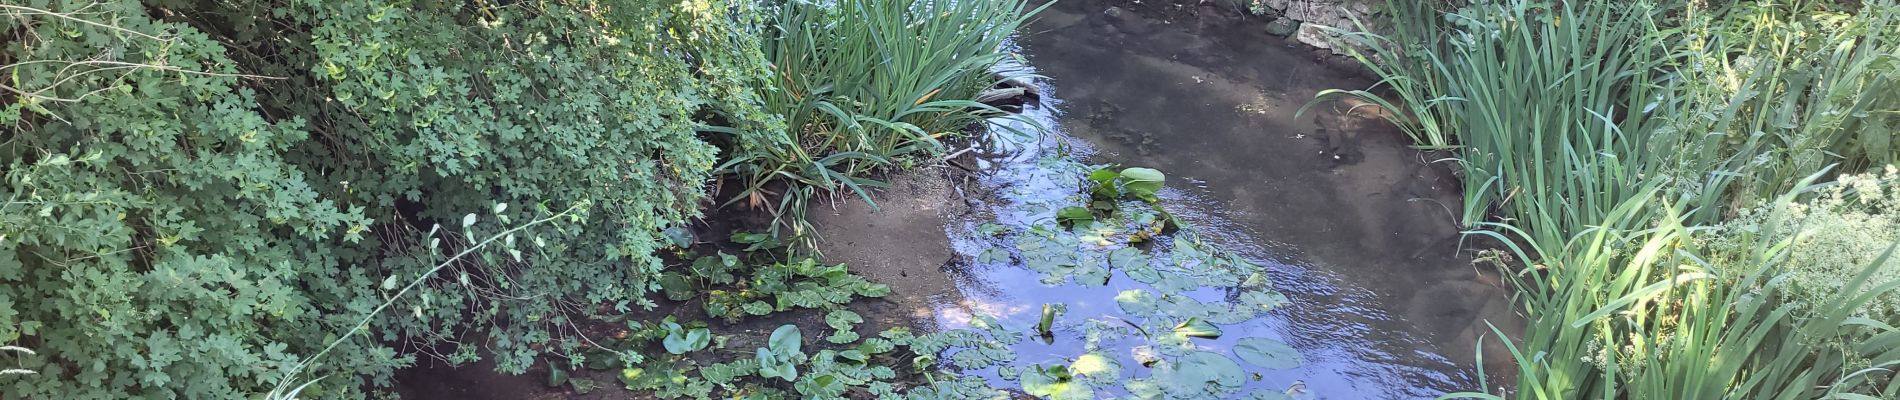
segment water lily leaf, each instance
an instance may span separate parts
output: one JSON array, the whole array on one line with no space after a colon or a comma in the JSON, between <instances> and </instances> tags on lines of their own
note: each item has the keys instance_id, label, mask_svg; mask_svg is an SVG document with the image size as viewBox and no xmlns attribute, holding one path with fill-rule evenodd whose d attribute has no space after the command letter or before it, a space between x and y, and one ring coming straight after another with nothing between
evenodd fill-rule
<instances>
[{"instance_id":1,"label":"water lily leaf","mask_svg":"<svg viewBox=\"0 0 1900 400\"><path fill-rule=\"evenodd\" d=\"M1068 369L1073 374L1086 377L1090 382L1111 383L1120 378L1121 366L1117 360L1101 353L1089 352L1080 356L1072 363Z\"/></svg>"},{"instance_id":2,"label":"water lily leaf","mask_svg":"<svg viewBox=\"0 0 1900 400\"><path fill-rule=\"evenodd\" d=\"M1259 313L1263 313L1274 309L1289 302L1285 295L1276 291L1250 291L1242 293L1239 297L1239 304L1253 312Z\"/></svg>"},{"instance_id":3,"label":"water lily leaf","mask_svg":"<svg viewBox=\"0 0 1900 400\"><path fill-rule=\"evenodd\" d=\"M1002 234L1006 229L1003 225L992 223L984 223L976 226L976 232L986 236L993 236Z\"/></svg>"},{"instance_id":4,"label":"water lily leaf","mask_svg":"<svg viewBox=\"0 0 1900 400\"><path fill-rule=\"evenodd\" d=\"M1198 351L1185 355L1176 361L1157 368L1154 376L1166 391L1181 397L1204 397L1196 394L1223 393L1244 384L1245 374L1238 364L1224 356L1210 352Z\"/></svg>"},{"instance_id":5,"label":"water lily leaf","mask_svg":"<svg viewBox=\"0 0 1900 400\"><path fill-rule=\"evenodd\" d=\"M1009 252L998 247L991 247L978 254L977 259L978 263L989 264L1007 262L1010 258Z\"/></svg>"},{"instance_id":6,"label":"water lily leaf","mask_svg":"<svg viewBox=\"0 0 1900 400\"><path fill-rule=\"evenodd\" d=\"M1120 292L1115 299L1121 310L1125 313L1134 316L1146 317L1153 315L1157 310L1157 300L1150 292L1139 289L1131 289Z\"/></svg>"},{"instance_id":7,"label":"water lily leaf","mask_svg":"<svg viewBox=\"0 0 1900 400\"><path fill-rule=\"evenodd\" d=\"M1177 334L1188 337L1192 337L1207 338L1211 339L1220 337L1223 333L1218 327L1198 317L1193 317L1175 326L1173 331Z\"/></svg>"},{"instance_id":8,"label":"water lily leaf","mask_svg":"<svg viewBox=\"0 0 1900 400\"><path fill-rule=\"evenodd\" d=\"M1112 251L1109 255L1109 263L1114 268L1126 271L1140 267L1147 267L1150 263L1152 258L1141 251L1140 249L1132 247L1125 247Z\"/></svg>"},{"instance_id":9,"label":"water lily leaf","mask_svg":"<svg viewBox=\"0 0 1900 400\"><path fill-rule=\"evenodd\" d=\"M1084 224L1096 220L1088 208L1080 207L1064 207L1057 212L1056 220L1059 224L1070 225Z\"/></svg>"},{"instance_id":10,"label":"water lily leaf","mask_svg":"<svg viewBox=\"0 0 1900 400\"><path fill-rule=\"evenodd\" d=\"M1063 366L1058 365L1050 368L1039 368L1020 371L1019 380L1024 391L1032 395L1054 400L1070 400L1093 399L1093 389L1085 383L1074 380Z\"/></svg>"},{"instance_id":11,"label":"water lily leaf","mask_svg":"<svg viewBox=\"0 0 1900 400\"><path fill-rule=\"evenodd\" d=\"M1093 264L1077 267L1073 273L1076 284L1087 286L1102 286L1106 285L1110 277L1108 269L1102 266Z\"/></svg>"},{"instance_id":12,"label":"water lily leaf","mask_svg":"<svg viewBox=\"0 0 1900 400\"><path fill-rule=\"evenodd\" d=\"M1150 202L1158 201L1155 194L1165 183L1165 175L1158 170L1147 168L1128 168L1121 171L1120 176L1123 190L1129 194Z\"/></svg>"},{"instance_id":13,"label":"water lily leaf","mask_svg":"<svg viewBox=\"0 0 1900 400\"><path fill-rule=\"evenodd\" d=\"M1233 350L1236 357L1249 364L1271 369L1288 369L1295 368L1302 364L1303 359L1296 349L1280 341L1266 338L1251 337L1238 340Z\"/></svg>"}]
</instances>

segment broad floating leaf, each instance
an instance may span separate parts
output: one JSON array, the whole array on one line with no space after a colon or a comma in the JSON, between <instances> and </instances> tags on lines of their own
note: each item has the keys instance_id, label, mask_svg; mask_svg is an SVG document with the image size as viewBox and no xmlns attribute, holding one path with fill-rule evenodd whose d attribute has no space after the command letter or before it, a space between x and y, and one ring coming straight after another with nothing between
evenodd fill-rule
<instances>
[{"instance_id":1,"label":"broad floating leaf","mask_svg":"<svg viewBox=\"0 0 1900 400\"><path fill-rule=\"evenodd\" d=\"M1174 327L1174 332L1183 336L1190 337L1208 338L1211 339L1220 337L1223 333L1218 327L1205 321L1198 317L1192 317Z\"/></svg>"},{"instance_id":2,"label":"broad floating leaf","mask_svg":"<svg viewBox=\"0 0 1900 400\"><path fill-rule=\"evenodd\" d=\"M1302 364L1303 359L1296 349L1280 341L1266 338L1251 337L1239 339L1233 349L1236 357L1249 364L1271 369L1288 369L1295 368Z\"/></svg>"}]
</instances>

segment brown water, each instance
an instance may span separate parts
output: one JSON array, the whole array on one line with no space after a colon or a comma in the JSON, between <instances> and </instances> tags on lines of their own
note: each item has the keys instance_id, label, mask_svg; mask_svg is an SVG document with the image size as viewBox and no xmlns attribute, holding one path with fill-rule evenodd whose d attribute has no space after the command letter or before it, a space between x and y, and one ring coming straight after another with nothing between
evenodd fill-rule
<instances>
[{"instance_id":1,"label":"brown water","mask_svg":"<svg viewBox=\"0 0 1900 400\"><path fill-rule=\"evenodd\" d=\"M1234 10L1121 4L1117 10L1087 1L1064 1L1046 12L1021 38L1020 53L1043 79L1044 104L1025 113L1055 132L1027 144L993 149L981 165L988 173L972 191L990 193L968 216L953 219L945 231L959 257L948 266L958 290L935 298L930 317L941 329L965 328L972 314L991 314L1009 326L1034 325L1042 303L1066 303L1070 309L1057 324L1074 337L1085 319L1126 318L1113 301L1117 292L1144 286L1117 272L1106 286L1043 284L1040 273L1015 265L974 263L981 251L1007 244L975 230L983 222L1025 228L1049 217L1042 204L1078 192L1073 176L1050 172L1036 161L1053 152L1066 151L1092 162L1157 168L1170 175L1161 206L1189 221L1203 237L1266 268L1275 288L1289 296L1291 304L1262 318L1223 327L1227 334L1217 340L1196 341L1203 350L1221 352L1237 338L1255 336L1284 340L1300 350L1306 363L1295 370L1247 370L1262 376L1245 384L1246 391L1277 391L1301 384L1315 398L1430 398L1445 392L1479 389L1473 352L1488 319L1513 332L1510 308L1493 275L1480 273L1459 252L1459 237L1451 211L1458 209L1456 179L1412 149L1393 126L1346 112L1338 103L1320 103L1303 115L1294 114L1322 89L1367 87L1372 81L1318 61L1302 46L1259 32L1260 21L1238 21ZM1060 363L1080 355L1085 345L1075 339L1047 344L1032 340L1011 347L1021 355L1013 366ZM1123 349L1116 349L1128 379L1146 376ZM1002 388L1011 385L994 370L972 371ZM1225 296L1219 289L1190 293L1205 302ZM1504 355L1492 336L1486 354ZM1492 372L1505 367L1493 359Z\"/></svg>"}]
</instances>

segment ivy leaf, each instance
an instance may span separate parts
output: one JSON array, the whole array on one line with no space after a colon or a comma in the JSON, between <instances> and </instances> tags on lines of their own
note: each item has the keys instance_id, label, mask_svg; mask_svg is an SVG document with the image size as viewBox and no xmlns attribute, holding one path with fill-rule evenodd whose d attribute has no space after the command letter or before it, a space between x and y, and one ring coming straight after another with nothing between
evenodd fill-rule
<instances>
[{"instance_id":1,"label":"ivy leaf","mask_svg":"<svg viewBox=\"0 0 1900 400\"><path fill-rule=\"evenodd\" d=\"M1237 358L1250 364L1271 369L1288 369L1295 368L1302 364L1303 358L1297 350L1283 342L1267 338L1249 337L1238 340L1233 350Z\"/></svg>"},{"instance_id":2,"label":"ivy leaf","mask_svg":"<svg viewBox=\"0 0 1900 400\"><path fill-rule=\"evenodd\" d=\"M470 227L476 223L478 218L476 214L470 213L463 218L462 223L463 227L466 228Z\"/></svg>"}]
</instances>

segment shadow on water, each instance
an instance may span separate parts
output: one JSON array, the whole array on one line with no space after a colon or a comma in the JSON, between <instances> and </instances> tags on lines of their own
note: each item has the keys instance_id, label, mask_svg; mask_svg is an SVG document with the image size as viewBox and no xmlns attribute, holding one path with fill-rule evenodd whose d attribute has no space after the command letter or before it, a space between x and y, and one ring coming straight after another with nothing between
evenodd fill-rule
<instances>
[{"instance_id":1,"label":"shadow on water","mask_svg":"<svg viewBox=\"0 0 1900 400\"><path fill-rule=\"evenodd\" d=\"M1089 162L1158 168L1169 175L1160 206L1188 222L1203 240L1260 265L1289 303L1264 316L1225 326L1219 340L1194 339L1200 350L1226 354L1238 338L1265 337L1283 341L1298 349L1305 363L1289 371L1249 367L1245 391L1280 391L1299 386L1315 398L1429 398L1445 392L1479 389L1473 347L1485 336L1490 372L1507 369L1486 319L1514 334L1515 318L1494 273L1476 270L1459 252L1459 235L1452 214L1459 202L1455 177L1407 147L1403 135L1388 124L1338 104L1322 103L1298 117L1296 111L1323 88L1365 88L1371 81L1316 61L1303 47L1260 33L1231 10L1132 10L1072 0L1048 9L1018 44L1028 63L1043 77L1044 105L1025 114L1055 131L1034 145L1000 145L984 159L980 190L993 196L945 229L958 260L947 267L961 292L934 306L934 322L943 329L968 328L973 316L988 315L1011 327L1035 325L1044 302L1069 306L1056 325L1066 339L1048 343L1030 339L1011 346L1020 357L1009 366L1024 368L1068 362L1090 350L1116 354L1126 380L1147 377L1130 350L1139 340L1085 344L1080 326L1089 320L1137 319L1116 306L1118 292L1149 287L1117 270L1105 286L1045 283L1046 273L1025 267L1020 256L1007 262L978 262L989 249L1010 247L1012 242L980 231L981 224L996 223L1019 230L1050 222L1050 206L1082 191L1073 172L1052 170L1042 160L1053 152L1066 152ZM1186 294L1209 303L1233 294L1206 287ZM997 368L968 371L1010 387Z\"/></svg>"}]
</instances>

